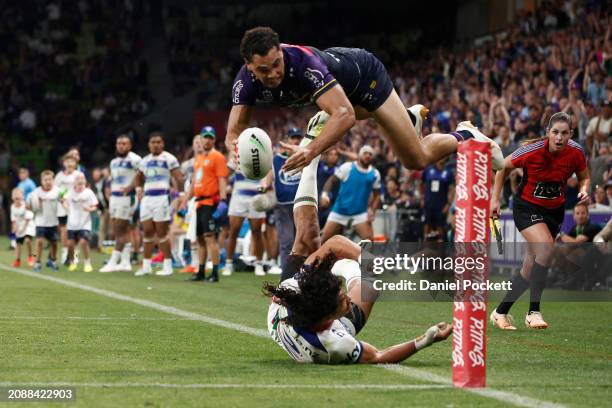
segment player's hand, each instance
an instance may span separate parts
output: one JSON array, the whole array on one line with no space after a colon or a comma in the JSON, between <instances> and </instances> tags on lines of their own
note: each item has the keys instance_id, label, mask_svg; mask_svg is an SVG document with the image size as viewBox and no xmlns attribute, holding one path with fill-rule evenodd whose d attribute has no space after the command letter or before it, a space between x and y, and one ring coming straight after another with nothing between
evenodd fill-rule
<instances>
[{"instance_id":1,"label":"player's hand","mask_svg":"<svg viewBox=\"0 0 612 408\"><path fill-rule=\"evenodd\" d=\"M228 143L227 147L229 152L231 152L231 159L235 170L239 170L240 168L238 150L238 140L237 138L231 142Z\"/></svg>"},{"instance_id":2,"label":"player's hand","mask_svg":"<svg viewBox=\"0 0 612 408\"><path fill-rule=\"evenodd\" d=\"M323 192L320 198L319 203L319 207L321 208L325 208L329 207L330 203L330 199L327 193Z\"/></svg>"},{"instance_id":3,"label":"player's hand","mask_svg":"<svg viewBox=\"0 0 612 408\"><path fill-rule=\"evenodd\" d=\"M501 212L500 209L500 202L497 198L492 198L490 202L490 217L495 218L499 218Z\"/></svg>"},{"instance_id":4,"label":"player's hand","mask_svg":"<svg viewBox=\"0 0 612 408\"><path fill-rule=\"evenodd\" d=\"M312 155L312 151L306 147L293 145L281 142L281 146L287 149L289 153L289 157L285 163L282 168L283 170L291 175L295 174L299 172L311 162L314 157Z\"/></svg>"},{"instance_id":5,"label":"player's hand","mask_svg":"<svg viewBox=\"0 0 612 408\"><path fill-rule=\"evenodd\" d=\"M373 222L375 218L375 210L368 208L367 214L367 218L369 222Z\"/></svg>"},{"instance_id":6,"label":"player's hand","mask_svg":"<svg viewBox=\"0 0 612 408\"><path fill-rule=\"evenodd\" d=\"M579 202L577 203L579 204L583 204L588 205L590 202L590 197L588 193L584 192L580 192L578 195Z\"/></svg>"}]
</instances>

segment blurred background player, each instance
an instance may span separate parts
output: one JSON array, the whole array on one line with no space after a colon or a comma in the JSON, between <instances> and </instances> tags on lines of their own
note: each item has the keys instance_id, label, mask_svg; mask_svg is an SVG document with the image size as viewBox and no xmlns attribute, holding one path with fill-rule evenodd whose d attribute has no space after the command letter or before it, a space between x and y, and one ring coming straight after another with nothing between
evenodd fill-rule
<instances>
[{"instance_id":1,"label":"blurred background player","mask_svg":"<svg viewBox=\"0 0 612 408\"><path fill-rule=\"evenodd\" d=\"M60 197L58 188L54 186L54 173L50 170L45 170L41 172L41 185L32 192L28 198L28 207L35 213L36 237L36 261L34 267L34 271L39 272L41 269L41 265L43 250L43 245L46 240L49 245L49 252L46 266L54 271L58 271L58 267L56 261L58 233L58 209Z\"/></svg>"},{"instance_id":2,"label":"blurred background player","mask_svg":"<svg viewBox=\"0 0 612 408\"><path fill-rule=\"evenodd\" d=\"M508 313L513 304L530 287L530 306L524 321L528 328L545 329L549 326L543 319L540 309L540 302L554 250L554 240L564 219L567 181L575 173L579 176L579 203L588 204L590 183L586 156L582 147L572 140L571 118L568 114L560 112L552 115L549 121L546 136L535 141L528 142L505 159L505 169L496 173L491 203L491 214L500 215L500 197L503 184L508 174L513 168L523 168L523 176L513 208L513 216L516 227L529 244L520 273L512 279L512 288L491 315L491 321L502 330L516 330Z\"/></svg>"},{"instance_id":3,"label":"blurred background player","mask_svg":"<svg viewBox=\"0 0 612 408\"><path fill-rule=\"evenodd\" d=\"M62 170L55 175L54 184L58 189L61 198L69 191L73 188L75 178L78 173L77 166L78 163L73 150L72 155L70 152L65 154L62 159ZM60 204L58 207L58 225L62 247L60 264L68 265L68 240L66 227L67 219L67 213L65 208Z\"/></svg>"},{"instance_id":4,"label":"blurred background player","mask_svg":"<svg viewBox=\"0 0 612 408\"><path fill-rule=\"evenodd\" d=\"M154 131L149 136L148 146L150 153L142 159L137 173L131 185L124 189L125 195L144 183L143 192L144 196L140 204L140 219L143 226L144 240L144 250L142 268L136 272L134 276L152 275L151 258L155 243L154 239L157 234L159 247L164 256L162 270L156 272L156 275L166 276L173 274L171 252L169 238L169 223L171 219L170 197L171 177L175 180L177 187L183 196L183 177L180 170L178 161L175 156L164 150L164 137L162 132Z\"/></svg>"},{"instance_id":5,"label":"blurred background player","mask_svg":"<svg viewBox=\"0 0 612 408\"><path fill-rule=\"evenodd\" d=\"M91 272L93 271L89 254L90 250L91 229L92 225L91 217L91 213L97 210L98 206L98 200L94 192L86 186L87 182L84 173L78 172L74 180L74 187L62 198L62 204L67 212L67 231L69 246L69 253L68 257L69 261L68 271L76 271L78 262L74 256L77 243L80 247L84 264L83 272Z\"/></svg>"},{"instance_id":6,"label":"blurred background player","mask_svg":"<svg viewBox=\"0 0 612 408\"><path fill-rule=\"evenodd\" d=\"M335 47L323 51L310 47L281 44L277 33L268 27L256 27L245 32L240 45L240 51L244 64L234 80L233 93L233 106L230 112L226 142L230 152L234 152L234 143L241 132L249 125L255 103L259 100L281 106L298 107L316 104L325 114L319 115L319 122L312 125L322 127L321 135L307 148L303 146L290 146L295 153L284 165L286 171L300 170L313 159L340 140L355 123L357 119L376 119L391 146L404 166L413 169L421 169L455 152L459 142L472 138L490 143L492 147L494 169L503 167L503 156L498 145L479 131L469 122L461 122L454 133L432 134L422 140L418 134L428 110L421 105L416 105L407 110L396 91L384 65L372 54L363 49Z\"/></svg>"},{"instance_id":7,"label":"blurred background player","mask_svg":"<svg viewBox=\"0 0 612 408\"><path fill-rule=\"evenodd\" d=\"M323 188L326 182L335 172L339 166L339 159L340 155L338 150L335 146L324 152L319 163L319 167L317 171L317 184L319 192L319 202L323 191ZM320 228L323 229L333 203L332 199L329 206L325 208L319 208L318 215ZM329 197L333 197L337 196L337 189L331 191L332 195Z\"/></svg>"},{"instance_id":8,"label":"blurred background player","mask_svg":"<svg viewBox=\"0 0 612 408\"><path fill-rule=\"evenodd\" d=\"M335 235L342 234L344 228L353 227L362 240L372 240L373 236L372 222L380 202L381 176L378 170L371 165L374 152L371 146L365 145L360 149L357 162L344 162L327 181L324 187L321 197L321 207L329 207L331 191L339 185L338 193L323 230L322 237L323 242Z\"/></svg>"},{"instance_id":9,"label":"blurred background player","mask_svg":"<svg viewBox=\"0 0 612 408\"><path fill-rule=\"evenodd\" d=\"M214 148L216 137L216 131L211 126L207 126L200 132L202 151L194 159L194 168L192 180L192 193L195 198L196 212L196 231L198 246L198 254L199 264L197 273L189 280L198 281L219 282L218 272L220 260L220 253L218 243L215 235L218 229L217 220L227 212L227 179L229 171L224 156ZM212 268L211 275L207 278L205 277L206 265L208 254L212 262Z\"/></svg>"},{"instance_id":10,"label":"blurred background player","mask_svg":"<svg viewBox=\"0 0 612 408\"><path fill-rule=\"evenodd\" d=\"M100 272L131 271L130 254L130 232L134 210L136 205L136 191L129 191L128 196L124 195L124 189L131 185L140 166L141 157L131 151L132 147L132 138L126 134L120 134L116 139L116 157L110 162L111 184L111 194L109 206L110 218L115 239L115 246L106 265L100 269Z\"/></svg>"},{"instance_id":11,"label":"blurred background player","mask_svg":"<svg viewBox=\"0 0 612 408\"><path fill-rule=\"evenodd\" d=\"M289 151L285 148L281 146L279 150L273 159L274 181L274 188L277 200L277 204L274 209L274 217L278 238L281 270L285 268L287 258L290 253L295 237L295 225L293 219L293 206L295 197L301 176L301 172L291 176L281 168L289 156ZM296 128L290 128L287 132L284 139L285 143L299 145L303 137L302 131Z\"/></svg>"},{"instance_id":12,"label":"blurred background player","mask_svg":"<svg viewBox=\"0 0 612 408\"><path fill-rule=\"evenodd\" d=\"M16 241L15 254L15 260L12 265L15 267L21 266L21 252L24 242L28 250L27 262L28 266L34 266L34 259L32 253L32 239L36 233L32 211L26 208L23 191L19 188L12 189L12 204L10 210L11 231L15 236Z\"/></svg>"},{"instance_id":13,"label":"blurred background player","mask_svg":"<svg viewBox=\"0 0 612 408\"><path fill-rule=\"evenodd\" d=\"M264 211L255 211L251 206L252 199L263 191L268 190L264 181L268 176L261 180L251 180L246 178L239 170L235 169L235 163L230 161L227 165L235 171L231 198L230 199L228 212L229 218L229 235L226 248L227 250L227 260L222 272L223 276L230 276L234 271L233 257L236 249L237 240L245 218L247 218L250 226L251 236L252 251L255 258L255 275L260 276L265 275L262 260L264 248L263 244L262 227L266 214ZM251 255L246 252L245 256Z\"/></svg>"}]
</instances>

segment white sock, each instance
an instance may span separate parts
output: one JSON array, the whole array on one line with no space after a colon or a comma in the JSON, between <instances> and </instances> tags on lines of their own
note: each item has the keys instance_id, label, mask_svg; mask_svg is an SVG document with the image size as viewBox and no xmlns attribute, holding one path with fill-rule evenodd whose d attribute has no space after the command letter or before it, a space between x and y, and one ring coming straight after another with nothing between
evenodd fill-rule
<instances>
[{"instance_id":1,"label":"white sock","mask_svg":"<svg viewBox=\"0 0 612 408\"><path fill-rule=\"evenodd\" d=\"M191 266L197 269L199 266L199 256L197 247L194 249L192 246L191 253Z\"/></svg>"},{"instance_id":2,"label":"white sock","mask_svg":"<svg viewBox=\"0 0 612 408\"><path fill-rule=\"evenodd\" d=\"M91 262L90 259L85 259L84 261L84 265L89 266L91 266Z\"/></svg>"},{"instance_id":3,"label":"white sock","mask_svg":"<svg viewBox=\"0 0 612 408\"><path fill-rule=\"evenodd\" d=\"M62 248L61 258L61 262L62 264L66 262L68 255L68 248Z\"/></svg>"},{"instance_id":4,"label":"white sock","mask_svg":"<svg viewBox=\"0 0 612 408\"><path fill-rule=\"evenodd\" d=\"M320 156L318 156L310 162L311 163L302 170L302 174L295 197L294 204L294 210L301 206L311 206L318 207L318 201L317 178L317 172Z\"/></svg>"},{"instance_id":5,"label":"white sock","mask_svg":"<svg viewBox=\"0 0 612 408\"><path fill-rule=\"evenodd\" d=\"M151 259L149 259L143 258L143 262L142 267L144 271L151 271Z\"/></svg>"},{"instance_id":6,"label":"white sock","mask_svg":"<svg viewBox=\"0 0 612 408\"><path fill-rule=\"evenodd\" d=\"M121 252L117 251L118 250L113 250L109 261L109 264L115 265L118 264L119 261L121 256Z\"/></svg>"},{"instance_id":7,"label":"white sock","mask_svg":"<svg viewBox=\"0 0 612 408\"><path fill-rule=\"evenodd\" d=\"M172 259L170 258L164 258L163 265L163 270L167 270L170 271L172 270Z\"/></svg>"},{"instance_id":8,"label":"white sock","mask_svg":"<svg viewBox=\"0 0 612 408\"><path fill-rule=\"evenodd\" d=\"M121 252L120 261L121 264L128 264L130 263L131 245L132 244L126 244Z\"/></svg>"}]
</instances>

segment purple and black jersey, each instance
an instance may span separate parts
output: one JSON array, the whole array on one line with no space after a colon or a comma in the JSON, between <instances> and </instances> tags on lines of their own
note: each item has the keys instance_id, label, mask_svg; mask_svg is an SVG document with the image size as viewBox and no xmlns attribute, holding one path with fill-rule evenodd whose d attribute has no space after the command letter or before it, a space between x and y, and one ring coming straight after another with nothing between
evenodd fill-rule
<instances>
[{"instance_id":1,"label":"purple and black jersey","mask_svg":"<svg viewBox=\"0 0 612 408\"><path fill-rule=\"evenodd\" d=\"M372 54L362 49L344 48L331 48L321 51L313 47L309 47L281 44L285 67L285 75L281 85L276 88L266 88L244 65L234 80L232 97L234 105L254 105L258 103L266 103L286 107L302 107L314 104L317 98L339 83L353 105L360 105L371 111L375 110L387 99L393 87L383 64Z\"/></svg>"}]
</instances>

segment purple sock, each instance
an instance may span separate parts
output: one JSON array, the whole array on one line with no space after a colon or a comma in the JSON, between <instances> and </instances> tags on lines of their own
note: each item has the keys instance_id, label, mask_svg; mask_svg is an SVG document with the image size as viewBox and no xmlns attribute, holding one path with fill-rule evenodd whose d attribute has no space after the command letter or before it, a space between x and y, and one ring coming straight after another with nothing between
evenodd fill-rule
<instances>
[{"instance_id":1,"label":"purple sock","mask_svg":"<svg viewBox=\"0 0 612 408\"><path fill-rule=\"evenodd\" d=\"M458 132L450 132L450 134L454 136L457 140L459 142L465 141L471 138L473 138L473 136L469 131L465 130L462 130Z\"/></svg>"}]
</instances>

